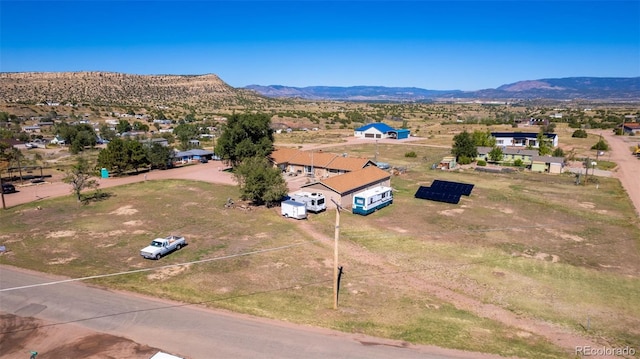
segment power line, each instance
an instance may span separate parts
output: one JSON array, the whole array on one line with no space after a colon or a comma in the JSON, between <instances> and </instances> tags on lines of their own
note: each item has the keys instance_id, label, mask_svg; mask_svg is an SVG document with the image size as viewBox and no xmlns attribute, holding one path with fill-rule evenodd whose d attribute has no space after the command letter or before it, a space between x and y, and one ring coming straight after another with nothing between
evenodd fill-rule
<instances>
[{"instance_id":1,"label":"power line","mask_svg":"<svg viewBox=\"0 0 640 359\"><path fill-rule=\"evenodd\" d=\"M236 254L188 262L157 267L134 270L114 273L75 278L43 283L0 289L0 292L5 292L10 291L59 284L94 279L103 278L124 275L144 272L153 271L166 268L171 268L214 261L233 258L282 250L306 244L313 243L312 241L307 241L278 247Z\"/></svg>"}]
</instances>

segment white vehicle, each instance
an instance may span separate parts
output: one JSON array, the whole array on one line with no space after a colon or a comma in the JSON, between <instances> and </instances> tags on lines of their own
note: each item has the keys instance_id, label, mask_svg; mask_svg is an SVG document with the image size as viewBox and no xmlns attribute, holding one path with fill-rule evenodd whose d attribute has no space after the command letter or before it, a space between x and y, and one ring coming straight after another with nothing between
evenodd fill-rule
<instances>
[{"instance_id":1,"label":"white vehicle","mask_svg":"<svg viewBox=\"0 0 640 359\"><path fill-rule=\"evenodd\" d=\"M392 204L393 200L393 195L391 187L378 186L353 195L352 213L356 214L367 215L377 210Z\"/></svg>"},{"instance_id":2,"label":"white vehicle","mask_svg":"<svg viewBox=\"0 0 640 359\"><path fill-rule=\"evenodd\" d=\"M159 352L155 354L149 359L184 359L184 358L176 356L167 353L161 352Z\"/></svg>"},{"instance_id":3,"label":"white vehicle","mask_svg":"<svg viewBox=\"0 0 640 359\"><path fill-rule=\"evenodd\" d=\"M187 244L186 239L182 236L171 235L165 238L157 238L152 241L149 246L145 247L140 251L140 255L145 258L158 260L163 256L175 250L178 250Z\"/></svg>"},{"instance_id":4,"label":"white vehicle","mask_svg":"<svg viewBox=\"0 0 640 359\"><path fill-rule=\"evenodd\" d=\"M291 199L297 202L304 203L308 211L316 213L326 210L326 203L325 196L321 193L302 192L298 192L291 195Z\"/></svg>"},{"instance_id":5,"label":"white vehicle","mask_svg":"<svg viewBox=\"0 0 640 359\"><path fill-rule=\"evenodd\" d=\"M288 218L303 219L307 218L307 213L305 204L291 200L288 200L281 202L281 213L284 217Z\"/></svg>"}]
</instances>

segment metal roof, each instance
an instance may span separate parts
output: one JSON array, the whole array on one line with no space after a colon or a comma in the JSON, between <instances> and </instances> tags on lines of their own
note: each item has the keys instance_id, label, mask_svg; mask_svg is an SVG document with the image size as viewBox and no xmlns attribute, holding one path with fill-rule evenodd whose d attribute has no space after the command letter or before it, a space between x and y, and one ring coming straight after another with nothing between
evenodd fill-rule
<instances>
[{"instance_id":1,"label":"metal roof","mask_svg":"<svg viewBox=\"0 0 640 359\"><path fill-rule=\"evenodd\" d=\"M368 130L370 128L374 128L383 133L386 133L390 131L394 131L395 129L383 123L370 123L354 130L359 132Z\"/></svg>"}]
</instances>

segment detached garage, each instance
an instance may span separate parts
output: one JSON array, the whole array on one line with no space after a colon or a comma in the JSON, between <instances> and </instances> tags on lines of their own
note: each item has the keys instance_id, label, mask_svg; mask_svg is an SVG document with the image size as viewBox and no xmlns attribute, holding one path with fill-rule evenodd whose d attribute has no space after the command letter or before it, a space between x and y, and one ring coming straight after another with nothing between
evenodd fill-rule
<instances>
[{"instance_id":1,"label":"detached garage","mask_svg":"<svg viewBox=\"0 0 640 359\"><path fill-rule=\"evenodd\" d=\"M400 139L404 139L409 138L410 134L410 130L408 129L396 129L388 132L388 136L389 138Z\"/></svg>"}]
</instances>

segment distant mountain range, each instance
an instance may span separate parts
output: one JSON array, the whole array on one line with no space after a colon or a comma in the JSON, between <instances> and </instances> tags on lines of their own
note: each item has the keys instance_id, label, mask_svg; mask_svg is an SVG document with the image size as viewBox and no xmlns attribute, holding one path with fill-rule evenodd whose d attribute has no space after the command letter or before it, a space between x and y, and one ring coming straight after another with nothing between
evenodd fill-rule
<instances>
[{"instance_id":1,"label":"distant mountain range","mask_svg":"<svg viewBox=\"0 0 640 359\"><path fill-rule=\"evenodd\" d=\"M266 97L279 98L296 98L314 100L373 101L428 101L452 99L512 100L537 99L564 100L584 99L589 100L607 100L640 102L640 77L628 78L572 77L568 78L548 79L521 81L501 86L495 89L486 89L475 91L447 90L430 90L412 87L359 86L347 87L314 86L306 87L290 87L278 85L264 86L254 85L244 87Z\"/></svg>"}]
</instances>

